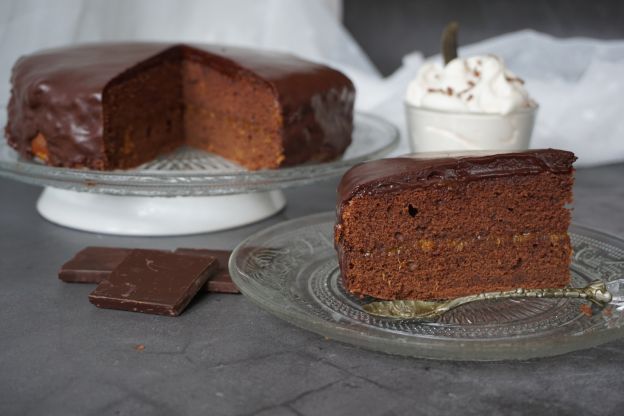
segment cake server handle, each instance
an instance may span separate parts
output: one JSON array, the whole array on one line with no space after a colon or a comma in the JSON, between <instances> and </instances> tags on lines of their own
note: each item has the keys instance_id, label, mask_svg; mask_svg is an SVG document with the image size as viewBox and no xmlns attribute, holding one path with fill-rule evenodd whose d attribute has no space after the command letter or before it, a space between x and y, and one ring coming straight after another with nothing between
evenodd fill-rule
<instances>
[{"instance_id":1,"label":"cake server handle","mask_svg":"<svg viewBox=\"0 0 624 416\"><path fill-rule=\"evenodd\" d=\"M500 299L521 298L576 298L589 301L601 307L606 306L612 299L612 294L608 291L604 281L597 280L582 288L575 288L517 289L509 291L488 292L442 301L407 300L377 301L364 305L363 309L371 315L400 319L418 319L423 320L434 319L459 306L476 301Z\"/></svg>"}]
</instances>

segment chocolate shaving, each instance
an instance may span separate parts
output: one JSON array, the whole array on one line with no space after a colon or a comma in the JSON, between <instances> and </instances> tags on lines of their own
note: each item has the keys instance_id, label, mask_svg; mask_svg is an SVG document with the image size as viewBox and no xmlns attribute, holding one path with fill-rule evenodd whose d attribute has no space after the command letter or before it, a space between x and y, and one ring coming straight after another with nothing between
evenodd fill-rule
<instances>
[{"instance_id":1,"label":"chocolate shaving","mask_svg":"<svg viewBox=\"0 0 624 416\"><path fill-rule=\"evenodd\" d=\"M524 80L518 77L515 77L505 76L506 81L511 83L512 82L517 82L523 85L525 82Z\"/></svg>"},{"instance_id":2,"label":"chocolate shaving","mask_svg":"<svg viewBox=\"0 0 624 416\"><path fill-rule=\"evenodd\" d=\"M460 97L465 94L470 92L474 87L476 85L475 82L471 81L467 81L468 87L459 92L457 95Z\"/></svg>"}]
</instances>

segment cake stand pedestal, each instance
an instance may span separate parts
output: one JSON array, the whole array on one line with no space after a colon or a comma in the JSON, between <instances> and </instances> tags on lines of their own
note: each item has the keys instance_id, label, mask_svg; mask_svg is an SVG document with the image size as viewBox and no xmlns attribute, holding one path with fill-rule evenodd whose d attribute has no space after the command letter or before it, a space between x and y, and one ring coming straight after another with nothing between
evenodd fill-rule
<instances>
[{"instance_id":1,"label":"cake stand pedestal","mask_svg":"<svg viewBox=\"0 0 624 416\"><path fill-rule=\"evenodd\" d=\"M354 120L354 130L351 144L341 159L325 163L309 164L274 170L249 171L216 155L189 148L183 148L134 169L121 171L98 171L52 167L21 157L4 142L0 143L0 175L28 183L46 186L37 203L38 212L46 219L57 224L84 231L123 235L157 236L191 234L223 230L249 224L266 218L282 210L287 201L280 189L308 184L342 175L348 168L363 161L381 157L396 147L399 137L397 129L389 123L375 116L356 113ZM0 124L4 126L4 114L0 114Z\"/></svg>"},{"instance_id":2,"label":"cake stand pedestal","mask_svg":"<svg viewBox=\"0 0 624 416\"><path fill-rule=\"evenodd\" d=\"M284 194L278 190L245 194L214 196L182 197L160 197L124 196L79 192L46 187L37 201L37 210L46 219L54 223L79 230L108 234L142 236L164 236L212 232L242 226L262 220L275 214L284 208L286 201Z\"/></svg>"}]
</instances>

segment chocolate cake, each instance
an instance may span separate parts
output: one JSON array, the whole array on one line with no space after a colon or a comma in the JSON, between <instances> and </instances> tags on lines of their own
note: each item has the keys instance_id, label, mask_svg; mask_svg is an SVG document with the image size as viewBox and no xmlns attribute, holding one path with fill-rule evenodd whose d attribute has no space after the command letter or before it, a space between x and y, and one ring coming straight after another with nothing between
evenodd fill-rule
<instances>
[{"instance_id":1,"label":"chocolate cake","mask_svg":"<svg viewBox=\"0 0 624 416\"><path fill-rule=\"evenodd\" d=\"M351 293L362 296L366 295L381 299L446 299L488 291L509 290L516 288L564 287L569 284L571 248L567 231L571 215L566 205L572 202L573 169L574 153L560 150L548 149L502 154L468 153L446 154L418 154L369 162L355 166L344 175L338 189L337 223L335 229L335 240L344 287Z\"/></svg>"},{"instance_id":2,"label":"chocolate cake","mask_svg":"<svg viewBox=\"0 0 624 416\"><path fill-rule=\"evenodd\" d=\"M132 168L184 144L216 153L251 169L275 168L313 161L325 161L340 157L351 141L354 89L350 80L339 71L285 54L207 45L173 45L150 43L120 43L84 45L44 51L23 57L14 66L12 76L12 94L8 107L8 123L5 130L9 144L26 157L37 157L52 166L81 167L103 170Z\"/></svg>"}]
</instances>

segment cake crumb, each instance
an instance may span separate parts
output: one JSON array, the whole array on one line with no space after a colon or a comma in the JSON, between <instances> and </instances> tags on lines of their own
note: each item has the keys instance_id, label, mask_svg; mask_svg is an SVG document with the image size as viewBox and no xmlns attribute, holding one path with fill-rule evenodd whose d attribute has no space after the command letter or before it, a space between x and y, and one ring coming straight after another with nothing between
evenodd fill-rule
<instances>
[{"instance_id":1,"label":"cake crumb","mask_svg":"<svg viewBox=\"0 0 624 416\"><path fill-rule=\"evenodd\" d=\"M583 304L582 306L581 304L580 311L586 316L591 317L593 314L591 306L588 304Z\"/></svg>"},{"instance_id":2,"label":"cake crumb","mask_svg":"<svg viewBox=\"0 0 624 416\"><path fill-rule=\"evenodd\" d=\"M37 134L31 142L31 151L33 155L45 163L48 161L48 150L46 138L41 133L37 133Z\"/></svg>"}]
</instances>

